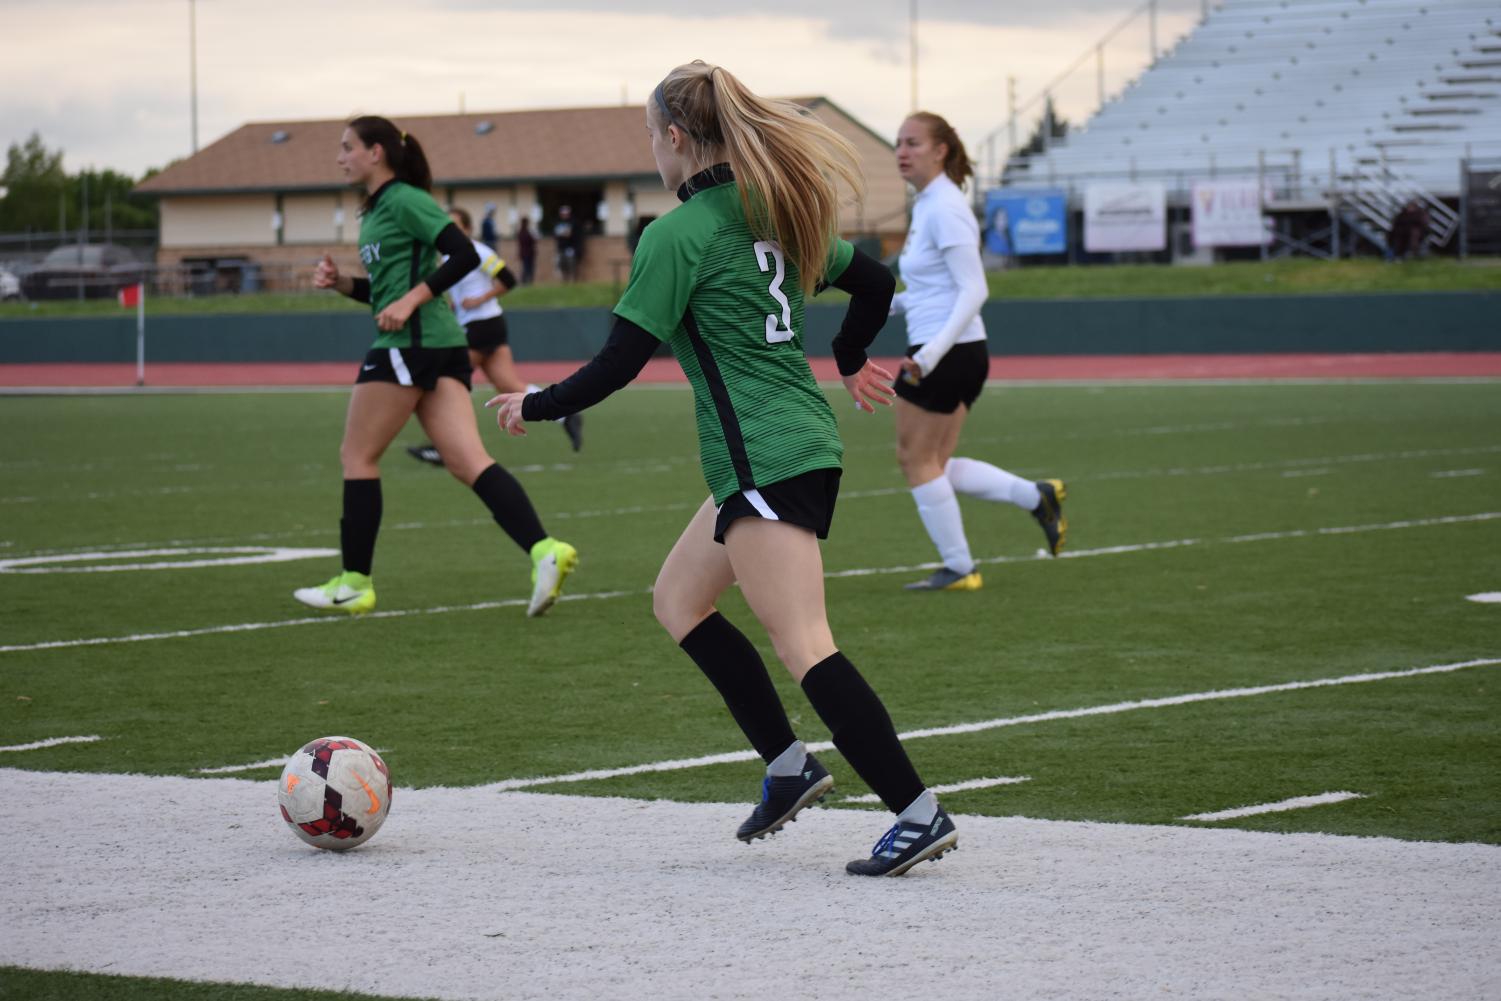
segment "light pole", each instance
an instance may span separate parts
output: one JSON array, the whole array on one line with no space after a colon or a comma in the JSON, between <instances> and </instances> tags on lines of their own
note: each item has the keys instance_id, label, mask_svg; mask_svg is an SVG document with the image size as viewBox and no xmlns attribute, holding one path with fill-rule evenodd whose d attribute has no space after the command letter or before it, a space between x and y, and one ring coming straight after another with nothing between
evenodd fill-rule
<instances>
[{"instance_id":1,"label":"light pole","mask_svg":"<svg viewBox=\"0 0 1501 1001\"><path fill-rule=\"evenodd\" d=\"M918 12L918 0L910 0L909 30L910 48L910 109L914 111L918 110L918 47L917 34Z\"/></svg>"},{"instance_id":2,"label":"light pole","mask_svg":"<svg viewBox=\"0 0 1501 1001\"><path fill-rule=\"evenodd\" d=\"M191 152L196 154L198 150L198 121L196 67L196 0L188 0L189 10L190 53L190 104L191 126Z\"/></svg>"}]
</instances>

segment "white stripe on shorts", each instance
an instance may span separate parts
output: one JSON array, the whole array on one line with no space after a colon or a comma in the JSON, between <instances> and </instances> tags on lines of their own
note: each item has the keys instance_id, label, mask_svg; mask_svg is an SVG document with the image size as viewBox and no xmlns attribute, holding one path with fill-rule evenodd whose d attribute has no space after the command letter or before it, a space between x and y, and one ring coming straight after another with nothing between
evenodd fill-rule
<instances>
[{"instance_id":1,"label":"white stripe on shorts","mask_svg":"<svg viewBox=\"0 0 1501 1001\"><path fill-rule=\"evenodd\" d=\"M399 349L395 347L388 349L391 363L400 385L407 386L413 386L412 378Z\"/></svg>"},{"instance_id":2,"label":"white stripe on shorts","mask_svg":"<svg viewBox=\"0 0 1501 1001\"><path fill-rule=\"evenodd\" d=\"M742 492L743 494L763 519L773 521L780 521L779 517L769 506L757 489L753 488Z\"/></svg>"}]
</instances>

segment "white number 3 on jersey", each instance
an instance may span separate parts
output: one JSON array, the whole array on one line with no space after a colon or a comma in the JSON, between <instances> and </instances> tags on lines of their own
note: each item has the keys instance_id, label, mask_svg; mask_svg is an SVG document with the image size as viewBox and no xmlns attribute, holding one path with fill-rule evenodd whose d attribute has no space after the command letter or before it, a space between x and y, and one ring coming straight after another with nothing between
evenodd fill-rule
<instances>
[{"instance_id":1,"label":"white number 3 on jersey","mask_svg":"<svg viewBox=\"0 0 1501 1001\"><path fill-rule=\"evenodd\" d=\"M791 306L782 288L786 273L783 252L777 243L766 241L758 241L753 245L760 271L764 273L770 270L774 262L775 273L768 291L781 307L781 314L768 314L765 319L765 331L766 341L773 344L788 342L795 336L791 324Z\"/></svg>"}]
</instances>

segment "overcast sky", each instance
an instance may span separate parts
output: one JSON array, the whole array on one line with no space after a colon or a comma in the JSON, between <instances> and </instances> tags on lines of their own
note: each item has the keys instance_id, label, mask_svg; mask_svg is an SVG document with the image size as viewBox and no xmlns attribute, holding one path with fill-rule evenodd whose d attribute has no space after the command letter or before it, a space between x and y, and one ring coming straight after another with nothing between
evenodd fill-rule
<instances>
[{"instance_id":1,"label":"overcast sky","mask_svg":"<svg viewBox=\"0 0 1501 1001\"><path fill-rule=\"evenodd\" d=\"M670 3L660 0L370 0L358 5L321 0L196 0L199 147L250 121L346 117L358 113L403 114L601 105L642 102L670 67L698 57L725 66L759 93L780 96L823 95L889 139L911 107L910 0L761 0L749 6ZM67 167L113 168L135 175L191 153L189 0L0 0L0 140L9 145L37 130L50 148L65 150ZM918 104L949 117L972 148L1006 124L1007 77L1016 76L1020 101L1031 97L1144 3L1139 0L918 0ZM1106 49L1106 89L1112 92L1141 70L1149 54L1148 18L1141 14ZM1092 58L1059 89L1064 116L1079 121L1092 110L1098 87ZM1158 48L1167 47L1197 21L1204 0L1158 0Z\"/></svg>"}]
</instances>

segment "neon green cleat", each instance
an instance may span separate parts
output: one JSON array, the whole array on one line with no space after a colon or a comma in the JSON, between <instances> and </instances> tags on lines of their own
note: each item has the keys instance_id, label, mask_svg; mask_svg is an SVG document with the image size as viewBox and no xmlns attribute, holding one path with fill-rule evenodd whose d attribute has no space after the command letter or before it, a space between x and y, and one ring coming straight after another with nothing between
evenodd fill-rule
<instances>
[{"instance_id":1,"label":"neon green cleat","mask_svg":"<svg viewBox=\"0 0 1501 1001\"><path fill-rule=\"evenodd\" d=\"M364 574L353 572L343 572L320 586L298 589L294 591L294 598L314 608L344 611L351 614L364 614L374 609L376 601L372 578Z\"/></svg>"},{"instance_id":2,"label":"neon green cleat","mask_svg":"<svg viewBox=\"0 0 1501 1001\"><path fill-rule=\"evenodd\" d=\"M578 565L578 554L575 547L547 536L532 547L530 553L534 568L532 575L533 586L527 613L527 617L537 617L545 614L561 595L564 582Z\"/></svg>"}]
</instances>

